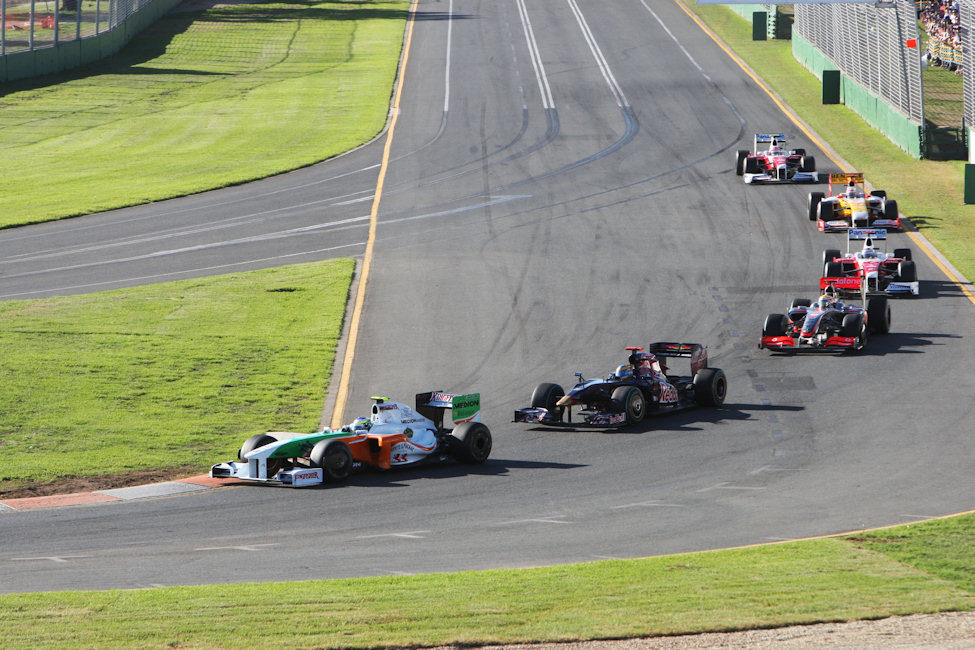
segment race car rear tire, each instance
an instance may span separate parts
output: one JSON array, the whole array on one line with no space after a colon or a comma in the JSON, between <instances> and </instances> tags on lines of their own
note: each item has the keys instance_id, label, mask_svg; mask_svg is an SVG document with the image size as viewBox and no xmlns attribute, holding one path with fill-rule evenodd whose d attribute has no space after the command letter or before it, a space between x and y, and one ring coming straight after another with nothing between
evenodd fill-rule
<instances>
[{"instance_id":1,"label":"race car rear tire","mask_svg":"<svg viewBox=\"0 0 975 650\"><path fill-rule=\"evenodd\" d=\"M818 206L824 197L824 193L820 192L811 192L808 196L807 205L809 221L816 221L818 213Z\"/></svg>"},{"instance_id":2,"label":"race car rear tire","mask_svg":"<svg viewBox=\"0 0 975 650\"><path fill-rule=\"evenodd\" d=\"M893 252L893 257L902 259L908 261L912 261L912 253L910 248L895 248Z\"/></svg>"},{"instance_id":3,"label":"race car rear tire","mask_svg":"<svg viewBox=\"0 0 975 650\"><path fill-rule=\"evenodd\" d=\"M789 322L788 317L782 314L769 314L766 318L763 327L763 337L774 337L786 335L787 325Z\"/></svg>"},{"instance_id":4,"label":"race car rear tire","mask_svg":"<svg viewBox=\"0 0 975 650\"><path fill-rule=\"evenodd\" d=\"M472 464L482 464L488 457L492 448L492 436L487 426L479 422L465 422L458 425L451 433L459 441L455 446L458 459L465 463Z\"/></svg>"},{"instance_id":5,"label":"race car rear tire","mask_svg":"<svg viewBox=\"0 0 975 650\"><path fill-rule=\"evenodd\" d=\"M883 213L885 218L890 219L896 219L899 217L899 213L898 206L896 200L885 199L883 203Z\"/></svg>"},{"instance_id":6,"label":"race car rear tire","mask_svg":"<svg viewBox=\"0 0 975 650\"><path fill-rule=\"evenodd\" d=\"M887 298L883 296L875 296L868 299L866 304L867 318L868 325L871 333L882 334L886 334L890 332L891 316L891 310Z\"/></svg>"},{"instance_id":7,"label":"race car rear tire","mask_svg":"<svg viewBox=\"0 0 975 650\"><path fill-rule=\"evenodd\" d=\"M635 386L620 386L615 389L612 395L611 399L614 411L623 412L626 417L626 424L631 425L640 423L645 417L647 408L646 399L641 390Z\"/></svg>"},{"instance_id":8,"label":"race car rear tire","mask_svg":"<svg viewBox=\"0 0 975 650\"><path fill-rule=\"evenodd\" d=\"M803 308L808 308L811 304L811 300L807 298L795 298L791 304L790 309Z\"/></svg>"},{"instance_id":9,"label":"race car rear tire","mask_svg":"<svg viewBox=\"0 0 975 650\"><path fill-rule=\"evenodd\" d=\"M825 249L823 253L823 262L824 266L828 263L836 260L842 257L841 251L837 249Z\"/></svg>"},{"instance_id":10,"label":"race car rear tire","mask_svg":"<svg viewBox=\"0 0 975 650\"><path fill-rule=\"evenodd\" d=\"M724 403L727 392L727 380L725 374L721 369L713 368L703 368L696 373L693 380L695 403L700 406L720 407Z\"/></svg>"},{"instance_id":11,"label":"race car rear tire","mask_svg":"<svg viewBox=\"0 0 975 650\"><path fill-rule=\"evenodd\" d=\"M561 422L564 409L556 404L565 394L563 389L560 385L552 383L540 383L534 390L531 399L531 408L544 408L554 417Z\"/></svg>"},{"instance_id":12,"label":"race car rear tire","mask_svg":"<svg viewBox=\"0 0 975 650\"><path fill-rule=\"evenodd\" d=\"M354 465L354 458L347 444L340 440L320 440L312 449L309 455L309 460L314 467L321 467L324 471L324 482L329 483L335 483L344 481L351 475Z\"/></svg>"},{"instance_id":13,"label":"race car rear tire","mask_svg":"<svg viewBox=\"0 0 975 650\"><path fill-rule=\"evenodd\" d=\"M843 265L839 262L832 261L826 263L824 267L824 277L843 277Z\"/></svg>"},{"instance_id":14,"label":"race car rear tire","mask_svg":"<svg viewBox=\"0 0 975 650\"><path fill-rule=\"evenodd\" d=\"M804 172L813 172L816 168L816 164L814 156L804 156L800 160L799 167L799 171Z\"/></svg>"},{"instance_id":15,"label":"race car rear tire","mask_svg":"<svg viewBox=\"0 0 975 650\"><path fill-rule=\"evenodd\" d=\"M744 172L744 168L745 162L750 152L747 150L738 150L736 156L736 173L738 176L742 176Z\"/></svg>"},{"instance_id":16,"label":"race car rear tire","mask_svg":"<svg viewBox=\"0 0 975 650\"><path fill-rule=\"evenodd\" d=\"M757 174L762 172L760 161L757 158L753 157L745 158L744 165L744 173L753 174Z\"/></svg>"},{"instance_id":17,"label":"race car rear tire","mask_svg":"<svg viewBox=\"0 0 975 650\"><path fill-rule=\"evenodd\" d=\"M913 282L917 281L916 265L914 261L906 260L899 263L898 268L898 281L903 282Z\"/></svg>"}]
</instances>

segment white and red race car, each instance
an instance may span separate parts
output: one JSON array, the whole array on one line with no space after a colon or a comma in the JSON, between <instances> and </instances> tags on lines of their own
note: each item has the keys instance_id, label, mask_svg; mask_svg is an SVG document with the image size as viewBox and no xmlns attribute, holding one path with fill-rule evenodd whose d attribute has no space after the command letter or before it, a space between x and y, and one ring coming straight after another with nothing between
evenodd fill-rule
<instances>
[{"instance_id":1,"label":"white and red race car","mask_svg":"<svg viewBox=\"0 0 975 650\"><path fill-rule=\"evenodd\" d=\"M864 183L863 173L848 172L829 175L829 194L825 195L821 192L813 192L808 195L807 210L809 220L817 222L818 229L823 232L839 232L852 228L883 228L889 230L902 230L897 202L888 198L884 190L872 190L868 196L857 186ZM832 193L832 185L845 183L844 190L834 196Z\"/></svg>"},{"instance_id":2,"label":"white and red race car","mask_svg":"<svg viewBox=\"0 0 975 650\"><path fill-rule=\"evenodd\" d=\"M850 228L848 236L848 249L845 255L836 249L828 249L823 252L824 274L820 281L820 289L832 286L838 292L844 294L860 294L864 289L866 295L915 296L919 294L916 266L909 248L895 248L892 254L886 252L886 229L856 229ZM850 250L850 242L865 241L862 249L854 252ZM878 248L875 244L881 241L885 243L884 251Z\"/></svg>"},{"instance_id":3,"label":"white and red race car","mask_svg":"<svg viewBox=\"0 0 975 650\"><path fill-rule=\"evenodd\" d=\"M814 157L806 154L804 149L788 150L784 148L787 137L783 134L755 134L754 143L754 154L747 150L738 150L736 156L736 174L743 177L746 184L763 183L796 182L815 183L819 180ZM758 151L761 144L769 144L767 151Z\"/></svg>"}]
</instances>

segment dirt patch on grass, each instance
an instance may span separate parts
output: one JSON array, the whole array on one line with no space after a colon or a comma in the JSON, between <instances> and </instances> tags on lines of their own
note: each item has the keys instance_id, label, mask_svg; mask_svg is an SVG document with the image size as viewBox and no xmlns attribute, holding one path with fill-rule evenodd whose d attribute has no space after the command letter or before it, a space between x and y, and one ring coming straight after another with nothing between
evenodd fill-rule
<instances>
[{"instance_id":1,"label":"dirt patch on grass","mask_svg":"<svg viewBox=\"0 0 975 650\"><path fill-rule=\"evenodd\" d=\"M0 487L0 499L45 496L102 490L148 484L184 478L198 474L203 470L190 464L174 468L143 470L122 474L87 477L68 477L52 481L7 489Z\"/></svg>"}]
</instances>

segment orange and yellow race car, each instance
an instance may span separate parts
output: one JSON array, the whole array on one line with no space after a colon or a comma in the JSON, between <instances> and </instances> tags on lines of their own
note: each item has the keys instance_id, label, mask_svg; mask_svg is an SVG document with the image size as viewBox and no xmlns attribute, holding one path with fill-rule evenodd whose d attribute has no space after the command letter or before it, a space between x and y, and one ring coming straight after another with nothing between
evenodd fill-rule
<instances>
[{"instance_id":1,"label":"orange and yellow race car","mask_svg":"<svg viewBox=\"0 0 975 650\"><path fill-rule=\"evenodd\" d=\"M811 221L816 221L819 231L830 232L844 231L850 228L884 228L890 230L902 230L901 226L897 202L888 198L884 190L872 190L868 196L859 186L864 182L863 173L847 173L829 174L829 194L825 195L821 192L813 192L808 195L808 216ZM844 189L840 194L832 195L832 184L843 184Z\"/></svg>"}]
</instances>

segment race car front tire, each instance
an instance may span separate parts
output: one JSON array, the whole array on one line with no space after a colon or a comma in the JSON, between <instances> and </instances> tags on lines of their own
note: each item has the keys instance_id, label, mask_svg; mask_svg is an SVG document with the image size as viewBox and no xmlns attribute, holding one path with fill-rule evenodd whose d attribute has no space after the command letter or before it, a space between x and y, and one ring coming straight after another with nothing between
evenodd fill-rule
<instances>
[{"instance_id":1,"label":"race car front tire","mask_svg":"<svg viewBox=\"0 0 975 650\"><path fill-rule=\"evenodd\" d=\"M783 314L769 314L766 318L763 327L763 337L771 337L784 336L786 332L788 320L787 316Z\"/></svg>"},{"instance_id":2,"label":"race car front tire","mask_svg":"<svg viewBox=\"0 0 975 650\"><path fill-rule=\"evenodd\" d=\"M810 221L816 221L818 214L818 207L825 195L821 192L812 192L808 194L807 205L808 217Z\"/></svg>"},{"instance_id":3,"label":"race car front tire","mask_svg":"<svg viewBox=\"0 0 975 650\"><path fill-rule=\"evenodd\" d=\"M885 190L873 190L870 192L870 196L878 197L884 199L886 198L887 194Z\"/></svg>"},{"instance_id":4,"label":"race car front tire","mask_svg":"<svg viewBox=\"0 0 975 650\"><path fill-rule=\"evenodd\" d=\"M276 437L266 434L255 434L246 440L239 451L239 460L243 462L247 462L246 455L255 449L277 441ZM283 466L283 459L267 459L267 478L272 478Z\"/></svg>"},{"instance_id":5,"label":"race car front tire","mask_svg":"<svg viewBox=\"0 0 975 650\"><path fill-rule=\"evenodd\" d=\"M897 280L901 282L913 282L917 281L916 265L914 261L909 260L905 260L899 263L897 272L898 276Z\"/></svg>"},{"instance_id":6,"label":"race car front tire","mask_svg":"<svg viewBox=\"0 0 975 650\"><path fill-rule=\"evenodd\" d=\"M239 452L238 459L246 462L246 455L255 449L277 441L274 437L266 434L255 434L247 439L243 444Z\"/></svg>"},{"instance_id":7,"label":"race car front tire","mask_svg":"<svg viewBox=\"0 0 975 650\"><path fill-rule=\"evenodd\" d=\"M354 465L354 458L347 444L340 440L320 440L312 449L309 455L309 460L313 466L322 468L324 472L324 482L329 483L336 483L344 481L351 475Z\"/></svg>"},{"instance_id":8,"label":"race car front tire","mask_svg":"<svg viewBox=\"0 0 975 650\"><path fill-rule=\"evenodd\" d=\"M479 422L463 422L452 431L452 435L458 440L455 446L458 459L465 463L472 464L482 464L488 457L492 448L492 436L487 426Z\"/></svg>"},{"instance_id":9,"label":"race car front tire","mask_svg":"<svg viewBox=\"0 0 975 650\"><path fill-rule=\"evenodd\" d=\"M835 203L831 201L821 201L816 207L815 219L811 217L811 220L817 220L828 221L832 220L835 214Z\"/></svg>"},{"instance_id":10,"label":"race car front tire","mask_svg":"<svg viewBox=\"0 0 975 650\"><path fill-rule=\"evenodd\" d=\"M745 161L749 155L750 152L747 150L738 150L736 156L736 173L738 176L742 176L744 172Z\"/></svg>"},{"instance_id":11,"label":"race car front tire","mask_svg":"<svg viewBox=\"0 0 975 650\"><path fill-rule=\"evenodd\" d=\"M866 304L867 320L870 331L877 334L886 334L890 332L891 316L891 310L887 298L882 296L875 296L868 299Z\"/></svg>"},{"instance_id":12,"label":"race car front tire","mask_svg":"<svg viewBox=\"0 0 975 650\"><path fill-rule=\"evenodd\" d=\"M806 156L804 155L801 159L799 165L799 171L804 172L814 172L816 168L816 164L814 156Z\"/></svg>"},{"instance_id":13,"label":"race car front tire","mask_svg":"<svg viewBox=\"0 0 975 650\"><path fill-rule=\"evenodd\" d=\"M829 261L824 266L824 277L843 277L843 267L842 263L834 261Z\"/></svg>"},{"instance_id":14,"label":"race car front tire","mask_svg":"<svg viewBox=\"0 0 975 650\"><path fill-rule=\"evenodd\" d=\"M883 203L883 213L885 218L890 219L896 219L899 217L899 213L898 206L896 200L885 199Z\"/></svg>"},{"instance_id":15,"label":"race car front tire","mask_svg":"<svg viewBox=\"0 0 975 650\"><path fill-rule=\"evenodd\" d=\"M753 157L745 158L744 165L744 173L753 174L757 174L762 171L762 167L760 162L758 158Z\"/></svg>"},{"instance_id":16,"label":"race car front tire","mask_svg":"<svg viewBox=\"0 0 975 650\"><path fill-rule=\"evenodd\" d=\"M560 385L552 383L540 383L534 390L531 399L531 408L544 408L554 417L561 422L564 409L556 404L565 394L563 389Z\"/></svg>"},{"instance_id":17,"label":"race car front tire","mask_svg":"<svg viewBox=\"0 0 975 650\"><path fill-rule=\"evenodd\" d=\"M893 257L902 259L908 261L912 261L912 253L910 248L895 248L893 252Z\"/></svg>"},{"instance_id":18,"label":"race car front tire","mask_svg":"<svg viewBox=\"0 0 975 650\"><path fill-rule=\"evenodd\" d=\"M643 420L646 414L646 399L641 390L635 386L620 386L615 389L612 395L611 399L614 410L625 413L626 417L626 423L629 425L637 424Z\"/></svg>"},{"instance_id":19,"label":"race car front tire","mask_svg":"<svg viewBox=\"0 0 975 650\"><path fill-rule=\"evenodd\" d=\"M719 407L723 405L727 392L727 380L725 374L721 369L713 368L703 368L696 373L693 380L694 390L694 399L697 405Z\"/></svg>"},{"instance_id":20,"label":"race car front tire","mask_svg":"<svg viewBox=\"0 0 975 650\"><path fill-rule=\"evenodd\" d=\"M828 263L836 260L841 258L841 251L837 249L825 249L823 253L823 262L824 266Z\"/></svg>"}]
</instances>

